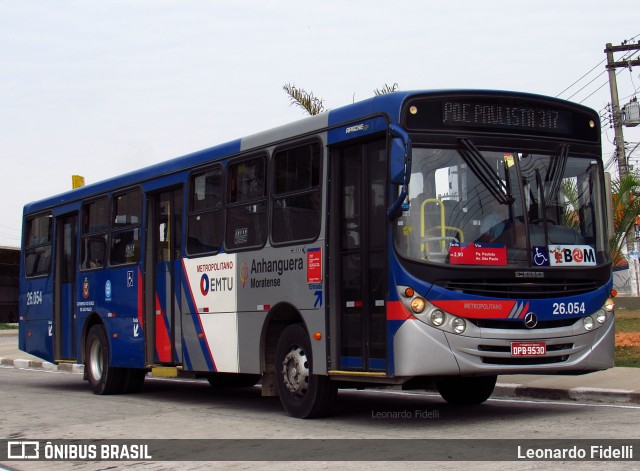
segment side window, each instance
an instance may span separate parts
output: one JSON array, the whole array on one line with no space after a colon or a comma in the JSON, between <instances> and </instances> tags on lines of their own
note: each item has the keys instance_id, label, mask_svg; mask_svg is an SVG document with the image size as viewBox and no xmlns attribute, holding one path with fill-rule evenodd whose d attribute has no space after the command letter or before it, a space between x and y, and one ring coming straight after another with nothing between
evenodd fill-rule
<instances>
[{"instance_id":1,"label":"side window","mask_svg":"<svg viewBox=\"0 0 640 471\"><path fill-rule=\"evenodd\" d=\"M274 244L285 244L289 242L315 239L319 234L321 218L321 189L320 185L321 159L321 146L317 143L310 143L299 147L278 151L274 155L274 185L272 203L272 221L271 236Z\"/></svg>"},{"instance_id":2,"label":"side window","mask_svg":"<svg viewBox=\"0 0 640 471\"><path fill-rule=\"evenodd\" d=\"M266 242L267 228L266 193L266 158L262 156L230 164L228 168L226 222L225 245L228 250L241 250L246 248L262 246Z\"/></svg>"},{"instance_id":3,"label":"side window","mask_svg":"<svg viewBox=\"0 0 640 471\"><path fill-rule=\"evenodd\" d=\"M209 170L192 175L190 182L189 211L187 225L187 254L194 255L204 253L217 252L221 246L223 234L223 193L224 189L223 182L223 167L219 165Z\"/></svg>"},{"instance_id":4,"label":"side window","mask_svg":"<svg viewBox=\"0 0 640 471\"><path fill-rule=\"evenodd\" d=\"M26 220L26 229L24 247L25 247L24 254L25 259L24 264L26 277L31 277L44 276L50 273L52 242L52 218L50 214L46 214L31 218Z\"/></svg>"},{"instance_id":5,"label":"side window","mask_svg":"<svg viewBox=\"0 0 640 471\"><path fill-rule=\"evenodd\" d=\"M109 219L109 199L105 197L98 200L90 202L84 204L82 211L81 257L81 262L80 266L82 270L87 270L100 268L104 267L106 258L107 239L107 235Z\"/></svg>"},{"instance_id":6,"label":"side window","mask_svg":"<svg viewBox=\"0 0 640 471\"><path fill-rule=\"evenodd\" d=\"M135 263L139 260L140 252L141 225L142 211L142 202L141 191L137 189L116 195L112 198L112 216L110 262L111 265L118 265Z\"/></svg>"}]
</instances>

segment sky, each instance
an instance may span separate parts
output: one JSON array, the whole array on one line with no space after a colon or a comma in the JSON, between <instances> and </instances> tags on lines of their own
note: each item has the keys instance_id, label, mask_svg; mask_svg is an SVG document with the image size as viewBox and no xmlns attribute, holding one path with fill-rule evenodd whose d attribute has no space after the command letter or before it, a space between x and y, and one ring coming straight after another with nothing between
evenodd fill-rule
<instances>
[{"instance_id":1,"label":"sky","mask_svg":"<svg viewBox=\"0 0 640 471\"><path fill-rule=\"evenodd\" d=\"M605 68L605 44L640 39L640 3L636 0L493 1L357 0L259 0L0 0L0 246L20 246L22 208L26 203L71 190L71 175L83 175L88 184L304 118L304 111L292 105L281 87L290 82L324 99L325 107L330 109L371 97L376 88L397 83L401 90L456 88L479 88L523 91L565 98L604 111L611 99ZM623 105L640 89L640 68L618 70L618 91ZM605 162L613 155L613 130L605 125L602 136ZM626 140L632 148L640 139L640 127L624 129ZM640 147L633 155L640 170Z\"/></svg>"}]
</instances>

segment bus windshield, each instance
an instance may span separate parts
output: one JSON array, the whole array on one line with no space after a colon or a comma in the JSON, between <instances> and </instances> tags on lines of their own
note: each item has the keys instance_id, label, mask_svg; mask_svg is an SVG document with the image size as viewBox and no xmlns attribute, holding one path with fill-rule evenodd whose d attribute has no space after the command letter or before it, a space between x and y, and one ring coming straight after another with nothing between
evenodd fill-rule
<instances>
[{"instance_id":1,"label":"bus windshield","mask_svg":"<svg viewBox=\"0 0 640 471\"><path fill-rule=\"evenodd\" d=\"M462 138L458 149L414 148L412 171L408 200L409 206L397 223L395 246L401 256L422 262L455 265L538 267L585 266L601 264L607 260L603 209L604 191L596 157L573 156L569 146L563 145L554 153L531 152L512 148L477 149L471 141Z\"/></svg>"}]
</instances>

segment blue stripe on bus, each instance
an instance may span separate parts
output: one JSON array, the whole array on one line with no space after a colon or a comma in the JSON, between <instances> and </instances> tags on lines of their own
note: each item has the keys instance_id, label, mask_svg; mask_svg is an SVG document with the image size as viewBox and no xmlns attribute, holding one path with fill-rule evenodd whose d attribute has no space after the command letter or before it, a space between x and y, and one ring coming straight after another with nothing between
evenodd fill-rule
<instances>
[{"instance_id":1,"label":"blue stripe on bus","mask_svg":"<svg viewBox=\"0 0 640 471\"><path fill-rule=\"evenodd\" d=\"M199 346L201 350L209 371L216 372L217 370L214 359L212 357L201 322L200 318L197 312L197 308L191 295L187 295L186 299L188 307L196 333L198 340ZM186 274L183 272L181 277L185 293L191 293ZM190 344L185 344L183 349L186 353ZM184 271L184 265L182 269Z\"/></svg>"},{"instance_id":2,"label":"blue stripe on bus","mask_svg":"<svg viewBox=\"0 0 640 471\"><path fill-rule=\"evenodd\" d=\"M401 104L405 99L407 95L406 93L395 93L391 94L381 95L366 100L333 110L329 111L329 127L335 129L331 129L328 134L328 144L332 144L346 140L356 138L361 135L365 135L386 130L388 124L385 118L367 119L363 119L363 117L379 116L385 114L395 123L399 118L399 111Z\"/></svg>"},{"instance_id":3,"label":"blue stripe on bus","mask_svg":"<svg viewBox=\"0 0 640 471\"><path fill-rule=\"evenodd\" d=\"M96 195L109 194L118 189L137 184L150 179L159 180L162 175L182 172L194 166L206 164L212 160L239 153L241 148L241 138L233 141L183 156L164 161L129 173L92 184L42 200L26 204L24 208L24 214L36 212L49 208L54 205L59 206L65 203L90 198Z\"/></svg>"}]
</instances>

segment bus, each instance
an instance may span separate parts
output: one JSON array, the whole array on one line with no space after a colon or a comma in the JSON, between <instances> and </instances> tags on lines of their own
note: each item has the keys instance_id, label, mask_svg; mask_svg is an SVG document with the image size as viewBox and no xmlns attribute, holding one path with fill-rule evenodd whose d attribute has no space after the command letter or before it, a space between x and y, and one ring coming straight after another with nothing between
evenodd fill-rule
<instances>
[{"instance_id":1,"label":"bus","mask_svg":"<svg viewBox=\"0 0 640 471\"><path fill-rule=\"evenodd\" d=\"M582 374L613 367L614 307L607 233L608 201L601 152L599 116L593 110L562 100L526 93L480 90L398 92L382 95L25 205L20 279L19 348L46 361L83 363L85 378L96 395L139 392L148 373L206 379L215 387L248 387L260 384L263 396L278 396L287 414L303 419L327 414L339 388L435 389L451 404L480 404L492 395L498 374Z\"/></svg>"}]
</instances>

